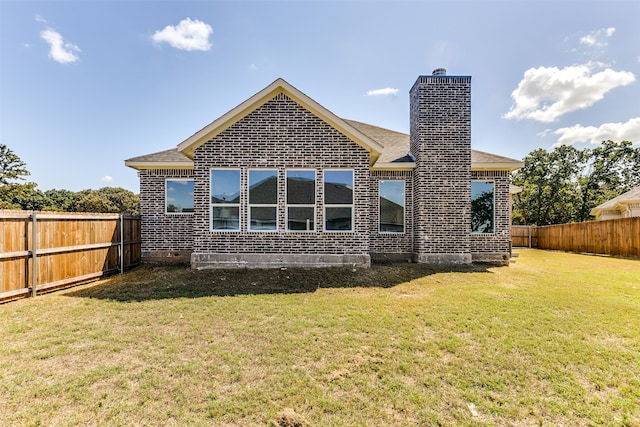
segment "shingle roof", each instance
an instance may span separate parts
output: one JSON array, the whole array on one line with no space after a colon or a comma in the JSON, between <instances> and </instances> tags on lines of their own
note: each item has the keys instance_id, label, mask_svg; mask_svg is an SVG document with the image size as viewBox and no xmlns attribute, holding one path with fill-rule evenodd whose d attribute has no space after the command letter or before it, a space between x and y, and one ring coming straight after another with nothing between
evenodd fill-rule
<instances>
[{"instance_id":1,"label":"shingle roof","mask_svg":"<svg viewBox=\"0 0 640 427\"><path fill-rule=\"evenodd\" d=\"M359 131L380 143L384 148L376 164L401 163L415 162L410 153L410 136L404 133L390 130L367 124L351 120L344 120L348 123L359 130ZM524 166L521 161L485 152L471 149L471 159L472 169L501 169L514 170Z\"/></svg>"},{"instance_id":2,"label":"shingle roof","mask_svg":"<svg viewBox=\"0 0 640 427\"><path fill-rule=\"evenodd\" d=\"M612 210L619 209L623 205L633 203L640 203L640 185L616 197L593 208L590 213L596 217L597 212L605 210Z\"/></svg>"},{"instance_id":3,"label":"shingle roof","mask_svg":"<svg viewBox=\"0 0 640 427\"><path fill-rule=\"evenodd\" d=\"M143 168L142 166L152 167L154 164L158 167L164 167L172 165L179 165L183 167L193 166L193 161L177 150L177 148L152 153L135 157L125 160L125 165L138 169Z\"/></svg>"},{"instance_id":4,"label":"shingle roof","mask_svg":"<svg viewBox=\"0 0 640 427\"><path fill-rule=\"evenodd\" d=\"M392 165L400 168L405 167L412 168L414 159L409 152L410 138L408 134L387 129L356 121L343 119L346 123L379 144L384 147L376 165ZM131 158L125 161L125 165L138 169L151 168L151 167L160 168L178 167L185 168L193 167L193 161L176 148ZM472 169L499 169L514 170L523 166L521 161L510 158L472 149L471 154Z\"/></svg>"}]
</instances>

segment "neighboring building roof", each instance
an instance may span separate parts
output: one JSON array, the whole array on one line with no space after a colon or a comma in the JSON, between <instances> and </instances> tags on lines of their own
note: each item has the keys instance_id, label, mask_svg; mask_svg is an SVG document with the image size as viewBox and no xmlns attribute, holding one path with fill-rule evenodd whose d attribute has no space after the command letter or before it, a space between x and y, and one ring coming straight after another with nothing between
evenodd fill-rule
<instances>
[{"instance_id":1,"label":"neighboring building roof","mask_svg":"<svg viewBox=\"0 0 640 427\"><path fill-rule=\"evenodd\" d=\"M305 108L366 149L371 153L371 169L390 170L388 169L411 170L415 168L415 161L410 152L410 138L408 134L387 129L352 120L343 119L337 116L282 79L278 79L269 86L214 121L178 145L177 148L132 158L125 161L125 165L137 169L182 169L193 168L193 152L199 146L205 143L277 95L283 93ZM505 170L512 171L523 167L522 161L475 150L471 150L471 170Z\"/></svg>"},{"instance_id":2,"label":"neighboring building roof","mask_svg":"<svg viewBox=\"0 0 640 427\"><path fill-rule=\"evenodd\" d=\"M598 206L593 208L590 213L593 216L598 216L599 213L606 210L619 210L623 209L627 205L634 203L640 203L640 186L638 186Z\"/></svg>"}]
</instances>

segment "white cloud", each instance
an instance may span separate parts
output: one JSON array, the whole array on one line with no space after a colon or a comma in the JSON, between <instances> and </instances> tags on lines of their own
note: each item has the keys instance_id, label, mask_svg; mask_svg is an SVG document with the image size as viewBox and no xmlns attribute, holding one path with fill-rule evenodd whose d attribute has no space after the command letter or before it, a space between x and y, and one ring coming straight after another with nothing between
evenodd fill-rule
<instances>
[{"instance_id":1,"label":"white cloud","mask_svg":"<svg viewBox=\"0 0 640 427\"><path fill-rule=\"evenodd\" d=\"M546 67L532 68L526 71L517 88L511 93L514 103L510 109L503 117L509 119L531 119L543 122L553 122L563 115L576 110L587 108L603 98L607 92L617 87L627 85L635 81L635 76L632 72L616 71L609 68L604 68L605 64L594 62L575 65L560 69L556 67Z\"/></svg>"},{"instance_id":2,"label":"white cloud","mask_svg":"<svg viewBox=\"0 0 640 427\"><path fill-rule=\"evenodd\" d=\"M35 19L37 22L46 23L48 22L41 16L37 14L35 17Z\"/></svg>"},{"instance_id":3,"label":"white cloud","mask_svg":"<svg viewBox=\"0 0 640 427\"><path fill-rule=\"evenodd\" d=\"M213 45L209 42L209 38L213 31L212 27L206 23L198 20L193 20L186 18L181 21L177 26L168 25L163 29L155 32L152 37L152 40L157 43L165 42L175 48L188 51L197 50L206 51L210 49Z\"/></svg>"},{"instance_id":4,"label":"white cloud","mask_svg":"<svg viewBox=\"0 0 640 427\"><path fill-rule=\"evenodd\" d=\"M50 29L44 30L40 33L40 37L50 45L49 56L51 58L55 61L63 64L76 62L80 58L73 52L81 52L80 48L74 44L65 42L61 34L54 30L49 28Z\"/></svg>"},{"instance_id":5,"label":"white cloud","mask_svg":"<svg viewBox=\"0 0 640 427\"><path fill-rule=\"evenodd\" d=\"M560 136L554 146L565 145L570 145L581 142L589 142L593 144L599 144L605 140L610 140L618 142L626 140L633 142L635 146L640 144L640 117L635 117L624 123L604 123L598 127L590 126L574 125L574 126L557 129L553 133Z\"/></svg>"},{"instance_id":6,"label":"white cloud","mask_svg":"<svg viewBox=\"0 0 640 427\"><path fill-rule=\"evenodd\" d=\"M368 96L386 96L390 95L394 96L398 94L399 89L391 88L384 88L380 89L370 90L367 93Z\"/></svg>"},{"instance_id":7,"label":"white cloud","mask_svg":"<svg viewBox=\"0 0 640 427\"><path fill-rule=\"evenodd\" d=\"M113 181L113 177L106 175L108 176L103 176L101 179L101 181L108 183L112 182Z\"/></svg>"},{"instance_id":8,"label":"white cloud","mask_svg":"<svg viewBox=\"0 0 640 427\"><path fill-rule=\"evenodd\" d=\"M585 36L580 39L580 43L588 46L595 47L603 47L607 46L608 42L608 38L612 36L616 29L613 27L597 30Z\"/></svg>"},{"instance_id":9,"label":"white cloud","mask_svg":"<svg viewBox=\"0 0 640 427\"><path fill-rule=\"evenodd\" d=\"M257 70L257 65L255 63L251 63L248 68L250 71L254 71Z\"/></svg>"}]
</instances>

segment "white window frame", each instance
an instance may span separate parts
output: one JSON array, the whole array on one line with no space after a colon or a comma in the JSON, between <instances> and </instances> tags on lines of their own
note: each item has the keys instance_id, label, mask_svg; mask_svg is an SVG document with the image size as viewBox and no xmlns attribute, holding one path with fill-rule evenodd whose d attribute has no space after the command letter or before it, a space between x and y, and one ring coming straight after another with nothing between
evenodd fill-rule
<instances>
[{"instance_id":1,"label":"white window frame","mask_svg":"<svg viewBox=\"0 0 640 427\"><path fill-rule=\"evenodd\" d=\"M303 168L293 168L285 170L285 226L286 231L290 233L315 233L317 229L316 204L318 189L318 181L317 172L315 169ZM290 204L288 198L288 176L289 172L313 172L314 180L314 196L313 194L314 204ZM313 208L313 228L304 230L289 229L289 208Z\"/></svg>"},{"instance_id":2,"label":"white window frame","mask_svg":"<svg viewBox=\"0 0 640 427\"><path fill-rule=\"evenodd\" d=\"M217 232L221 233L236 232L240 231L242 226L241 222L242 218L241 206L242 200L242 170L239 168L211 168L209 175L209 204L210 208L209 210L210 216L209 227L211 232ZM214 187L211 185L212 179L212 172L215 171L238 171L239 177L238 187L240 192L238 203L213 203L211 200L213 196L212 192ZM216 229L213 227L214 221L213 211L215 207L223 208L226 207L238 208L238 227L233 229Z\"/></svg>"},{"instance_id":3,"label":"white window frame","mask_svg":"<svg viewBox=\"0 0 640 427\"><path fill-rule=\"evenodd\" d=\"M493 195L492 216L492 220L493 232L479 232L471 230L472 235L496 235L496 184L494 180L478 179L473 179L471 182L471 187L473 184L473 182L490 183L493 185ZM473 202L473 195L472 193L470 202Z\"/></svg>"},{"instance_id":4,"label":"white window frame","mask_svg":"<svg viewBox=\"0 0 640 427\"><path fill-rule=\"evenodd\" d=\"M168 183L169 181L178 182L194 182L194 178L173 178L167 177L169 178L165 178L165 190L164 209L166 215L193 215L195 208L195 201L192 196L193 202L191 207L193 210L189 212L170 212L167 210L168 204L167 202L169 198Z\"/></svg>"},{"instance_id":5,"label":"white window frame","mask_svg":"<svg viewBox=\"0 0 640 427\"><path fill-rule=\"evenodd\" d=\"M249 231L254 232L274 233L279 231L278 210L279 173L278 169L270 168L252 168L248 170L247 177L247 182L246 186L247 190L247 220L248 218L247 226ZM275 203L267 204L263 204L251 203L251 171L275 172L276 180L276 198ZM252 220L251 215L253 207L264 208L275 208L275 229L252 229Z\"/></svg>"},{"instance_id":6,"label":"white window frame","mask_svg":"<svg viewBox=\"0 0 640 427\"><path fill-rule=\"evenodd\" d=\"M402 179L384 179L379 181L378 188L378 234L385 234L400 235L405 234L406 230L406 181ZM381 231L380 227L382 223L382 206L380 202L382 198L381 194L382 192L382 184L385 182L401 182L403 189L403 203L402 207L403 211L403 230L399 232L395 231Z\"/></svg>"},{"instance_id":7,"label":"white window frame","mask_svg":"<svg viewBox=\"0 0 640 427\"><path fill-rule=\"evenodd\" d=\"M323 215L324 213L323 222L323 230L327 233L352 233L355 228L355 214L354 209L355 187L355 173L353 169L345 168L340 168L336 169L329 169L323 170ZM351 173L352 199L350 204L326 204L326 198L327 196L325 187L327 172L344 172L346 171L352 172ZM327 210L333 208L351 208L351 229L337 230L327 229Z\"/></svg>"}]
</instances>

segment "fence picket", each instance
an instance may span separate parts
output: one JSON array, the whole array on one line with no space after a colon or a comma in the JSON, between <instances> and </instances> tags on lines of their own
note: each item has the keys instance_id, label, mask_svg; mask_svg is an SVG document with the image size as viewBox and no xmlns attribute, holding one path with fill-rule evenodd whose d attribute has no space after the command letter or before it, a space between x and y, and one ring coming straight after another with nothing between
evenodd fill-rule
<instances>
[{"instance_id":1,"label":"fence picket","mask_svg":"<svg viewBox=\"0 0 640 427\"><path fill-rule=\"evenodd\" d=\"M640 257L640 217L617 219L535 227L523 226L512 226L512 247L528 247L584 253L588 253L635 257ZM531 239L531 245L526 239Z\"/></svg>"},{"instance_id":2,"label":"fence picket","mask_svg":"<svg viewBox=\"0 0 640 427\"><path fill-rule=\"evenodd\" d=\"M48 212L12 211L0 211L0 302L31 295L36 291L65 287L95 279L108 272L122 271L139 263L141 255L140 226L140 217L111 214L56 213ZM124 252L127 256L120 256L120 252ZM129 233L120 233L125 229ZM36 257L34 261L33 255L35 251Z\"/></svg>"}]
</instances>

